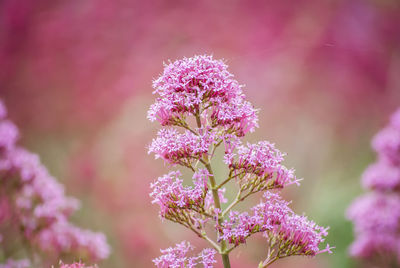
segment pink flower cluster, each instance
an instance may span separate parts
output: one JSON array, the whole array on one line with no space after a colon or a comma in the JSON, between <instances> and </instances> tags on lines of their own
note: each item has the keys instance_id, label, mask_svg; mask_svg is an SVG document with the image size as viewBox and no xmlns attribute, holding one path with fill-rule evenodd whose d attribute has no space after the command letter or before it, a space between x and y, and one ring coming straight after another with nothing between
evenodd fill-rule
<instances>
[{"instance_id":1,"label":"pink flower cluster","mask_svg":"<svg viewBox=\"0 0 400 268\"><path fill-rule=\"evenodd\" d=\"M235 176L238 176L240 179L239 183L246 189L252 186L257 187L257 191L272 189L282 188L294 183L298 184L299 181L294 174L294 169L288 169L281 163L284 159L284 154L279 151L275 146L267 141L262 141L255 144L247 143L247 146L241 145L236 147L237 152L234 151L235 146L229 146L226 151L225 158L225 162L229 167Z\"/></svg>"},{"instance_id":2,"label":"pink flower cluster","mask_svg":"<svg viewBox=\"0 0 400 268\"><path fill-rule=\"evenodd\" d=\"M227 70L227 65L218 60L214 60L212 56L204 56L186 58L172 62L165 66L164 71L159 78L153 81L154 93L160 96L150 108L148 114L148 118L152 121L158 120L164 126L182 124L182 118L199 113L203 119L209 118L213 127L220 126L231 132L235 132L239 136L244 136L248 131L252 132L258 125L257 111L247 102L239 84Z\"/></svg>"},{"instance_id":3,"label":"pink flower cluster","mask_svg":"<svg viewBox=\"0 0 400 268\"><path fill-rule=\"evenodd\" d=\"M166 66L164 72L153 84L156 93L161 95L151 107L147 117L152 121L158 120L165 128L161 129L149 147L149 153L154 153L156 158L161 158L170 165L178 165L189 168L194 174L192 179L194 186L184 186L180 171L170 172L151 184L153 203L160 205L160 217L178 223L193 231L197 236L209 242L221 256L225 267L230 267L228 254L255 233L262 232L267 239L270 253L262 267L267 267L273 260L292 255L305 255L312 256L330 250L329 244L324 251L318 248L327 234L327 229L319 226L305 217L296 215L279 195L267 191L276 190L298 182L293 169L288 169L283 165L284 155L271 143L264 141L253 144L242 145L240 138L257 127L257 112L245 97L238 83L227 70L227 66L223 62L215 60L210 56L196 56L176 61ZM186 255L190 248L189 244L183 242L175 247L162 251L164 255L154 260L157 267L193 267L199 258L187 258ZM224 162L228 167L227 178L218 180L214 175L211 163L215 151L220 145L224 146ZM233 211L234 206L256 192L264 192L265 201L252 208L252 213ZM224 185L230 182L236 182L234 186L237 190L236 198L230 202L224 195L225 191ZM216 242L208 236L208 232L213 229L207 227L214 227ZM213 262L206 262L203 267L211 267ZM224 210L222 205L226 203L230 203ZM178 131L178 127L183 129L183 133ZM278 247L279 251L271 249Z\"/></svg>"},{"instance_id":4,"label":"pink flower cluster","mask_svg":"<svg viewBox=\"0 0 400 268\"><path fill-rule=\"evenodd\" d=\"M280 195L269 192L265 192L264 197L266 203L262 202L252 208L251 207L252 215L247 212L240 213L237 211L232 210L229 215L229 219L225 220L221 225L217 225L217 228L221 234L220 239L226 239L228 242L237 246L242 243L246 243L246 239L251 235L255 233L271 231L275 226L279 226L282 222L284 217L291 211L288 206L287 202L281 199Z\"/></svg>"},{"instance_id":5,"label":"pink flower cluster","mask_svg":"<svg viewBox=\"0 0 400 268\"><path fill-rule=\"evenodd\" d=\"M23 237L20 247L29 246L33 249L37 248L43 253L47 253L53 257L63 254L71 254L77 256L86 256L93 260L99 260L107 258L109 254L109 247L103 234L81 229L69 223L68 218L79 206L78 200L65 196L64 187L53 178L41 163L38 156L16 145L18 134L18 130L16 126L5 118L6 110L2 102L0 102L0 109L1 113L0 124L0 200L1 207L0 218L1 235L4 243L0 243L0 247L6 252L12 252L10 245L15 243L6 243L6 241L16 240L16 237ZM11 258L14 256L5 256Z\"/></svg>"},{"instance_id":6,"label":"pink flower cluster","mask_svg":"<svg viewBox=\"0 0 400 268\"><path fill-rule=\"evenodd\" d=\"M204 211L204 205L205 199L208 189L207 182L209 174L206 169L201 169L193 175L194 187L187 186L183 186L182 180L178 178L182 175L179 171L171 172L166 175L159 177L155 183L151 184L152 192L150 195L153 199L152 203L157 203L160 207L160 216L167 219L178 218L183 212L192 210L197 212Z\"/></svg>"},{"instance_id":7,"label":"pink flower cluster","mask_svg":"<svg viewBox=\"0 0 400 268\"><path fill-rule=\"evenodd\" d=\"M218 228L222 234L220 239L225 239L236 246L241 243L245 243L247 238L253 233L263 232L265 237L268 237L270 241L275 241L275 243L280 243L285 246L279 247L279 256L302 255L307 255L314 256L319 253L331 250L328 244L326 249L322 251L318 248L319 244L323 242L324 238L327 234L327 228L320 227L313 222L308 220L307 217L297 215L288 207L289 203L285 201L277 193L265 192L264 197L265 201L261 202L250 210L253 212L251 216L246 212L240 213L236 211L231 211L228 219ZM273 243L270 246L272 249L275 245Z\"/></svg>"},{"instance_id":8,"label":"pink flower cluster","mask_svg":"<svg viewBox=\"0 0 400 268\"><path fill-rule=\"evenodd\" d=\"M364 173L362 177L362 183L365 188L373 191L356 199L349 208L347 212L347 217L353 221L356 238L350 248L350 255L368 260L374 260L379 266L387 261L383 261L384 258L400 265L400 162L400 108L393 115L389 124L375 136L372 142L372 146L378 155L377 162L369 166Z\"/></svg>"},{"instance_id":9,"label":"pink flower cluster","mask_svg":"<svg viewBox=\"0 0 400 268\"><path fill-rule=\"evenodd\" d=\"M162 158L166 162L173 165L179 164L184 166L191 167L193 161L200 158L208 152L210 145L214 142L215 134L203 129L198 130L199 135L196 135L189 131L185 131L182 135L175 129L161 129L157 134L157 138L153 140L149 148L149 153L154 153L156 158Z\"/></svg>"},{"instance_id":10,"label":"pink flower cluster","mask_svg":"<svg viewBox=\"0 0 400 268\"><path fill-rule=\"evenodd\" d=\"M185 256L194 248L189 242L183 241L182 243L176 244L174 248L168 248L160 251L163 255L153 260L154 264L159 268L191 268L201 265L205 268L213 267L213 264L216 263L214 257L217 252L213 249L207 248L202 250L197 256L189 257Z\"/></svg>"}]
</instances>

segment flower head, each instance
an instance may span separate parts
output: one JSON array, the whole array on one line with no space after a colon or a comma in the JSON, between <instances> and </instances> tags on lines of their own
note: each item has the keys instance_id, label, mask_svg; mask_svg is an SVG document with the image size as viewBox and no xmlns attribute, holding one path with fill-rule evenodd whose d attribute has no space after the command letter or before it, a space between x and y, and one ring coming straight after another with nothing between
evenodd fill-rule
<instances>
[{"instance_id":1,"label":"flower head","mask_svg":"<svg viewBox=\"0 0 400 268\"><path fill-rule=\"evenodd\" d=\"M379 161L369 166L365 171L362 176L362 183L365 189L372 189L380 191L400 190L400 168L392 165L384 161Z\"/></svg>"},{"instance_id":2,"label":"flower head","mask_svg":"<svg viewBox=\"0 0 400 268\"><path fill-rule=\"evenodd\" d=\"M284 200L276 193L266 192L264 195L264 200L254 207L253 206L251 215L246 212L240 213L233 210L229 216L229 220L224 221L222 225L217 226L221 235L219 239L224 239L236 246L242 243L245 243L247 238L252 234L264 231L264 235L273 243L269 247L274 247L274 241L286 246L280 248L280 256L288 255L287 256L296 254L313 256L320 253L330 250L329 246L324 250L320 250L319 246L324 240L324 238L327 234L327 228L320 227L313 222L308 220L307 217L297 215L288 207L289 203Z\"/></svg>"},{"instance_id":3,"label":"flower head","mask_svg":"<svg viewBox=\"0 0 400 268\"><path fill-rule=\"evenodd\" d=\"M196 135L189 131L185 131L184 133L179 133L176 129L168 128L166 129L162 129L158 132L157 137L151 144L148 151L150 153L154 153L156 158L162 158L165 162L174 165L178 164L190 167L192 162L202 157L203 155L208 153L210 145L214 142L215 135L213 133L203 130L199 130L200 135Z\"/></svg>"},{"instance_id":4,"label":"flower head","mask_svg":"<svg viewBox=\"0 0 400 268\"><path fill-rule=\"evenodd\" d=\"M179 171L167 173L168 174L158 178L157 181L151 184L152 192L150 195L153 199L152 203L157 203L160 207L160 216L163 218L177 217L183 210L189 210L200 211L204 210L205 197L208 190L207 183L208 177L209 175L207 171L203 169L195 173L193 177L194 183L194 187L188 186L183 186L183 181L178 178L182 175Z\"/></svg>"},{"instance_id":5,"label":"flower head","mask_svg":"<svg viewBox=\"0 0 400 268\"><path fill-rule=\"evenodd\" d=\"M186 58L172 62L165 66L164 71L153 83L154 93L160 96L150 108L148 114L148 118L152 121L158 120L163 126L170 125L180 125L185 117L190 114L205 118L209 117L211 122L211 127L222 127L226 130L236 133L239 136L244 136L248 131L252 132L258 125L257 111L247 102L239 84L227 70L227 65L222 61L218 60L214 60L212 56L196 56L191 58Z\"/></svg>"},{"instance_id":6,"label":"flower head","mask_svg":"<svg viewBox=\"0 0 400 268\"><path fill-rule=\"evenodd\" d=\"M393 234L372 232L366 232L368 233L363 233L357 236L351 245L349 249L349 254L353 257L368 259L372 258L375 256L383 254L387 256L395 256L399 254L400 247L399 240L398 236L394 236Z\"/></svg>"},{"instance_id":7,"label":"flower head","mask_svg":"<svg viewBox=\"0 0 400 268\"><path fill-rule=\"evenodd\" d=\"M232 149L226 151L225 160L231 170L240 178L239 183L245 188L249 188L256 183L260 190L264 190L282 188L293 183L298 184L299 179L295 177L293 169L288 169L281 163L284 159L284 154L279 151L273 144L266 141L262 141L255 144L247 143L247 146L239 145L236 152Z\"/></svg>"},{"instance_id":8,"label":"flower head","mask_svg":"<svg viewBox=\"0 0 400 268\"><path fill-rule=\"evenodd\" d=\"M37 242L40 248L45 251L66 253L71 252L82 254L92 260L96 261L104 259L108 257L110 253L110 248L106 241L104 234L94 232L77 227L67 222L57 222L50 227L41 231L38 235Z\"/></svg>"},{"instance_id":9,"label":"flower head","mask_svg":"<svg viewBox=\"0 0 400 268\"><path fill-rule=\"evenodd\" d=\"M357 198L347 210L347 217L352 220L355 226L355 231L358 233L368 232L396 234L400 228L400 197L398 194L380 193L373 192Z\"/></svg>"},{"instance_id":10,"label":"flower head","mask_svg":"<svg viewBox=\"0 0 400 268\"><path fill-rule=\"evenodd\" d=\"M212 267L212 264L216 262L214 258L216 251L213 249L207 248L202 251L196 256L188 257L187 254L195 248L188 242L184 241L183 242L176 244L174 248L169 248L162 250L160 250L163 255L153 260L154 264L159 268L171 268L175 267L178 268L183 267L192 268L199 264L202 264L204 268L208 268Z\"/></svg>"}]
</instances>

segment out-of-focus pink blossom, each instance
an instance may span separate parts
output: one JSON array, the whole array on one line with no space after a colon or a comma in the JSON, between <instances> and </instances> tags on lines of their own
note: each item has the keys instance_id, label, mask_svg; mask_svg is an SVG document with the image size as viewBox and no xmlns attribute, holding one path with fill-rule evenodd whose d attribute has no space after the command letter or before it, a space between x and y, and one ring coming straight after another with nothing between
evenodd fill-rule
<instances>
[{"instance_id":1,"label":"out-of-focus pink blossom","mask_svg":"<svg viewBox=\"0 0 400 268\"><path fill-rule=\"evenodd\" d=\"M163 255L153 260L154 264L159 268L182 267L193 268L200 264L205 268L211 268L214 263L216 263L214 257L217 252L213 249L207 248L202 250L197 256L190 257L186 255L195 248L188 242L184 241L183 242L176 244L174 248L169 248L162 250L160 250Z\"/></svg>"},{"instance_id":2,"label":"out-of-focus pink blossom","mask_svg":"<svg viewBox=\"0 0 400 268\"><path fill-rule=\"evenodd\" d=\"M372 145L378 155L378 161L367 168L362 177L362 182L365 188L373 191L357 198L350 206L347 211L347 218L354 223L355 239L349 250L351 256L367 260L372 260L376 259L377 265L384 265L386 259L391 261L393 260L396 265L400 264L400 196L399 192L400 182L400 110L397 110L392 116L389 124L374 137Z\"/></svg>"},{"instance_id":3,"label":"out-of-focus pink blossom","mask_svg":"<svg viewBox=\"0 0 400 268\"><path fill-rule=\"evenodd\" d=\"M358 233L368 232L375 233L387 233L396 236L397 233L400 227L400 196L395 193L369 193L356 199L349 208L347 212L347 217L353 221L355 225L355 231Z\"/></svg>"},{"instance_id":4,"label":"out-of-focus pink blossom","mask_svg":"<svg viewBox=\"0 0 400 268\"><path fill-rule=\"evenodd\" d=\"M31 245L30 250L52 253L46 256L51 259L62 254L69 254L95 260L101 260L108 257L110 249L103 234L81 229L69 223L68 219L72 212L79 208L78 200L65 196L64 186L51 176L46 168L40 161L38 156L16 145L18 131L15 125L5 119L0 119L0 161L1 183L0 196L2 212L0 218L1 235L7 239L19 241L23 238L22 242ZM0 108L5 112L5 107ZM34 255L35 252L28 252ZM39 261L48 261L44 259Z\"/></svg>"},{"instance_id":5,"label":"out-of-focus pink blossom","mask_svg":"<svg viewBox=\"0 0 400 268\"><path fill-rule=\"evenodd\" d=\"M379 132L374 138L372 142L372 145L374 149L378 154L379 157L393 165L400 165L400 127L399 129L389 126Z\"/></svg>"},{"instance_id":6,"label":"out-of-focus pink blossom","mask_svg":"<svg viewBox=\"0 0 400 268\"><path fill-rule=\"evenodd\" d=\"M82 229L67 222L58 222L53 224L48 228L41 231L37 236L37 242L43 250L51 252L72 253L81 254L90 258L90 260L98 261L107 258L110 253L110 249L106 241L104 234Z\"/></svg>"},{"instance_id":7,"label":"out-of-focus pink blossom","mask_svg":"<svg viewBox=\"0 0 400 268\"><path fill-rule=\"evenodd\" d=\"M370 165L365 171L362 176L362 183L365 189L373 189L381 191L388 191L393 190L400 189L400 168L389 164L385 161L380 161Z\"/></svg>"},{"instance_id":8,"label":"out-of-focus pink blossom","mask_svg":"<svg viewBox=\"0 0 400 268\"><path fill-rule=\"evenodd\" d=\"M99 268L96 265L92 266L87 266L83 263L81 262L77 262L70 264L65 264L61 262L60 263L60 268Z\"/></svg>"},{"instance_id":9,"label":"out-of-focus pink blossom","mask_svg":"<svg viewBox=\"0 0 400 268\"><path fill-rule=\"evenodd\" d=\"M31 264L29 260L27 259L21 259L17 260L11 259L7 259L4 264L0 264L0 268L27 268L31 267Z\"/></svg>"},{"instance_id":10,"label":"out-of-focus pink blossom","mask_svg":"<svg viewBox=\"0 0 400 268\"><path fill-rule=\"evenodd\" d=\"M386 258L390 258L399 254L400 246L397 237L392 234L371 232L372 233L363 233L356 237L349 249L350 255L357 258L368 259L372 259L378 255L382 255Z\"/></svg>"}]
</instances>

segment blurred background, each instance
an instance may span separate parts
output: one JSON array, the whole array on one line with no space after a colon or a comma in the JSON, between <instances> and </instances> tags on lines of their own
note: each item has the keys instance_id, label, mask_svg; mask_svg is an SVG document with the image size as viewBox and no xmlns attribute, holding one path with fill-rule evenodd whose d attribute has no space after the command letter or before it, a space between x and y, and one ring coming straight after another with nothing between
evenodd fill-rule
<instances>
[{"instance_id":1,"label":"blurred background","mask_svg":"<svg viewBox=\"0 0 400 268\"><path fill-rule=\"evenodd\" d=\"M84 207L73 215L73 221L83 227L105 232L112 247L112 255L99 267L152 267L151 259L159 255L159 251L185 239L197 245L199 250L203 246L193 234L176 225L158 219L158 207L150 204L149 183L169 170L161 160L154 160L146 148L159 127L158 123L150 123L146 118L147 109L154 100L151 83L162 71L164 61L201 54L213 54L216 59L224 58L239 82L246 85L244 90L248 98L260 111L260 129L246 137L249 142L265 139L275 143L280 150L288 153L286 166L295 167L298 176L304 178L300 187L291 186L284 191L285 198L293 200L293 209L300 214L304 212L319 224L331 227L327 242L336 247L333 255L323 254L314 259L295 257L277 262L274 267L357 267L357 262L347 256L347 249L353 238L351 225L344 217L345 209L353 199L363 191L359 183L360 174L375 157L370 148L370 139L387 121L388 116L400 103L400 3L396 0L290 0L219 1L149 0L145 1L121 0L2 0L0 6L0 96L8 107L10 118L16 122L22 133L21 144L39 154L51 173L66 185L67 194L81 199ZM265 242L261 236L231 253L233 267L255 267L265 255ZM223 167L216 162L217 173ZM250 203L260 200L256 196Z\"/></svg>"}]
</instances>

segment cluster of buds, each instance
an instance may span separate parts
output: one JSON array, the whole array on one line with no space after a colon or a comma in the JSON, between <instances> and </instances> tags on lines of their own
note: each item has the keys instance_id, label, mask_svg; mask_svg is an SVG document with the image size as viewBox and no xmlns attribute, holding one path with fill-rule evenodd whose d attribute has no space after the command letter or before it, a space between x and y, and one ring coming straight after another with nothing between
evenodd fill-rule
<instances>
[{"instance_id":1,"label":"cluster of buds","mask_svg":"<svg viewBox=\"0 0 400 268\"><path fill-rule=\"evenodd\" d=\"M347 217L353 221L356 238L350 248L350 254L355 257L363 259L380 267L398 267L400 263L400 161L400 108L392 116L389 124L374 137L372 141L372 146L378 156L377 161L367 168L362 176L362 185L371 192L357 198L348 209L347 213Z\"/></svg>"},{"instance_id":2,"label":"cluster of buds","mask_svg":"<svg viewBox=\"0 0 400 268\"><path fill-rule=\"evenodd\" d=\"M71 256L93 261L97 261L107 258L109 254L109 248L104 234L82 229L69 222L69 215L80 207L78 200L65 196L63 185L50 175L47 170L41 163L38 156L17 145L19 134L17 127L6 118L6 108L0 101L0 248L5 258L5 264L0 264L0 267L28 267L38 265L47 265L53 260L58 260L60 256ZM21 256L21 252L26 255L26 259L14 260L15 256Z\"/></svg>"},{"instance_id":3,"label":"cluster of buds","mask_svg":"<svg viewBox=\"0 0 400 268\"><path fill-rule=\"evenodd\" d=\"M215 252L220 253L225 268L230 266L229 253L249 238L253 234L262 232L267 240L266 250L267 258L260 263L260 267L266 267L278 259L294 255L312 256L330 250L329 246L321 251L319 247L327 233L327 228L320 227L303 216L296 215L281 198L278 192L286 186L299 183L292 169L288 169L283 165L284 155L272 144L266 141L244 145L240 139L258 126L257 110L247 101L240 85L227 70L227 65L209 56L197 56L168 63L161 75L152 85L159 96L148 112L148 118L152 121L159 121L163 127L149 146L149 153L154 153L156 158L161 158L171 166L179 165L187 168L193 172L193 185L183 186L179 170L160 177L151 185L153 202L160 206L160 217L180 224L195 232L197 236L207 241L213 248L204 249L198 257L185 257L191 246L183 241L175 247L161 251L163 255L153 261L157 267L193 267L197 264L201 264L205 267L212 267ZM215 178L212 167L212 159L219 146L224 147L224 162L228 168L228 173L224 179ZM235 206L250 196L264 191L264 198L261 203L250 209L251 213L235 211ZM230 203L224 196L225 190L224 186L229 183L234 184L237 190L236 196ZM221 207L223 203L228 203L225 208ZM215 231L211 236L210 229Z\"/></svg>"}]
</instances>

